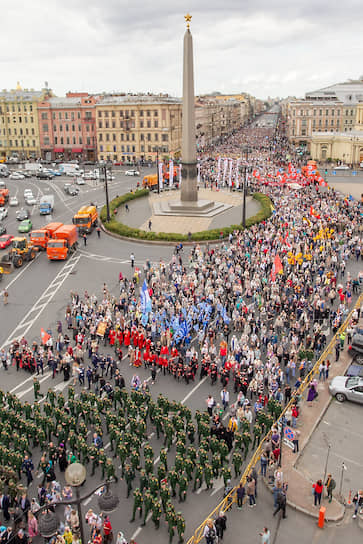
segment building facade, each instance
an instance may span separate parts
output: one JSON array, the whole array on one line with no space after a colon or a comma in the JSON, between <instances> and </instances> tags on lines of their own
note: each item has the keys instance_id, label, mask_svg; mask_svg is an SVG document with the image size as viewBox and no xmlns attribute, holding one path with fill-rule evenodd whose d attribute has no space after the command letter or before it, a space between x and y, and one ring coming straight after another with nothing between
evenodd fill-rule
<instances>
[{"instance_id":1,"label":"building facade","mask_svg":"<svg viewBox=\"0 0 363 544\"><path fill-rule=\"evenodd\" d=\"M291 99L285 102L284 106L287 120L287 129L289 138L292 143L300 144L304 144L310 147L314 133L349 133L355 130L357 123L357 116L359 108L359 104L363 102L363 78L356 80L351 80L314 91L306 93L305 99Z\"/></svg>"},{"instance_id":2,"label":"building facade","mask_svg":"<svg viewBox=\"0 0 363 544\"><path fill-rule=\"evenodd\" d=\"M112 94L99 96L95 106L96 114L96 129L98 160L108 160L135 163L141 161L155 161L158 152L161 158L179 158L181 149L182 125L182 103L180 99L164 95L141 95Z\"/></svg>"},{"instance_id":3,"label":"building facade","mask_svg":"<svg viewBox=\"0 0 363 544\"><path fill-rule=\"evenodd\" d=\"M363 162L363 131L354 130L350 132L332 132L334 133L317 132L312 135L310 152L313 159L321 162L338 161L353 167L356 167Z\"/></svg>"},{"instance_id":4,"label":"building facade","mask_svg":"<svg viewBox=\"0 0 363 544\"><path fill-rule=\"evenodd\" d=\"M96 120L95 106L97 98L86 93L70 93L62 98L52 98L38 103L38 117L40 146L42 158L49 160L60 159L65 161L75 159L94 162L97 158L96 149L97 145L96 136Z\"/></svg>"},{"instance_id":5,"label":"building facade","mask_svg":"<svg viewBox=\"0 0 363 544\"><path fill-rule=\"evenodd\" d=\"M32 89L22 89L18 83L17 88L9 91L3 90L0 94L0 158L15 157L21 159L36 158L40 158L40 145L38 115L38 106L39 102L50 96L51 92L47 87L40 91L36 91Z\"/></svg>"}]
</instances>

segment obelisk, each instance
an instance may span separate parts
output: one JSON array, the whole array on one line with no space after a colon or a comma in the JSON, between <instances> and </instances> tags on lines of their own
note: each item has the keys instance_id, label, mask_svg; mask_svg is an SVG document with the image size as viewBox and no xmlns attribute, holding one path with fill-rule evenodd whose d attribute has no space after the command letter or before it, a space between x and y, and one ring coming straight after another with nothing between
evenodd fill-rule
<instances>
[{"instance_id":1,"label":"obelisk","mask_svg":"<svg viewBox=\"0 0 363 544\"><path fill-rule=\"evenodd\" d=\"M183 92L182 115L182 168L181 197L182 203L195 202L198 200L197 186L197 170L195 112L194 79L193 54L193 42L190 30L190 25L191 15L187 14L185 18L187 25L186 31L184 37L183 62Z\"/></svg>"}]
</instances>

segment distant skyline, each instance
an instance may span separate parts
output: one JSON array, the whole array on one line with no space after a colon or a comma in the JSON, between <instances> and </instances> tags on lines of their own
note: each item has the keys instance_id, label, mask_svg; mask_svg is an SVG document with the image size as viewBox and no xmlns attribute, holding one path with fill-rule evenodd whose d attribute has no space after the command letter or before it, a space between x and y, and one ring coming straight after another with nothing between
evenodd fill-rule
<instances>
[{"instance_id":1,"label":"distant skyline","mask_svg":"<svg viewBox=\"0 0 363 544\"><path fill-rule=\"evenodd\" d=\"M0 35L0 46L3 53L0 60L1 88L14 89L18 80L23 88L41 89L46 81L59 97L69 91L108 92L112 91L166 93L176 96L182 95L182 50L185 27L184 16L188 10L192 15L191 28L194 40L195 80L195 94L248 92L258 98L295 96L302 97L307 92L339 82L360 77L363 72L362 60L363 38L360 27L363 14L363 3L359 0L301 0L295 4L286 0L253 0L226 0L222 3L215 0L191 0L186 4L179 1L155 0L151 2L136 0L131 4L125 0L106 0L102 3L95 0L36 0L26 3L14 0L2 12L2 31Z\"/></svg>"}]
</instances>

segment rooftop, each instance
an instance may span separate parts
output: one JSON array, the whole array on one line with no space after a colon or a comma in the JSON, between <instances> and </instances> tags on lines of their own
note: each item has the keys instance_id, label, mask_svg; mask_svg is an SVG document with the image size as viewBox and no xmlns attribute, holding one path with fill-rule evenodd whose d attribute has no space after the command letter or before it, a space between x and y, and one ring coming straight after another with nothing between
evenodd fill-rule
<instances>
[{"instance_id":1,"label":"rooftop","mask_svg":"<svg viewBox=\"0 0 363 544\"><path fill-rule=\"evenodd\" d=\"M119 105L126 104L130 105L149 104L181 104L182 100L176 97L172 97L168 95L136 94L105 94L100 96L97 101L97 105Z\"/></svg>"}]
</instances>

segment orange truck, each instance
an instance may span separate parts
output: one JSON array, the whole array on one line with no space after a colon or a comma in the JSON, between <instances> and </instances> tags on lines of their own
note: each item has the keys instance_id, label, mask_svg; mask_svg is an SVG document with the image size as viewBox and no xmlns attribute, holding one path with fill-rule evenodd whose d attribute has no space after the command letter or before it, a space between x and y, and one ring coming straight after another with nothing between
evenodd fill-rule
<instances>
[{"instance_id":1,"label":"orange truck","mask_svg":"<svg viewBox=\"0 0 363 544\"><path fill-rule=\"evenodd\" d=\"M55 231L52 238L48 241L47 250L47 255L49 260L66 260L68 256L76 250L78 243L77 244L78 234L77 229L75 225L63 225Z\"/></svg>"},{"instance_id":2,"label":"orange truck","mask_svg":"<svg viewBox=\"0 0 363 544\"><path fill-rule=\"evenodd\" d=\"M9 200L9 189L5 188L0 188L0 196L4 201L4 203L7 203Z\"/></svg>"},{"instance_id":3,"label":"orange truck","mask_svg":"<svg viewBox=\"0 0 363 544\"><path fill-rule=\"evenodd\" d=\"M82 206L79 210L74 216L72 220L73 224L77 227L79 233L81 234L86 233L90 233L94 227L98 225L98 215L97 208L92 205L88 206Z\"/></svg>"},{"instance_id":4,"label":"orange truck","mask_svg":"<svg viewBox=\"0 0 363 544\"><path fill-rule=\"evenodd\" d=\"M30 239L33 245L37 247L42 250L45 250L50 239L54 238L54 234L56 230L63 226L63 223L57 222L53 222L48 224L43 228L31 231L30 235Z\"/></svg>"},{"instance_id":5,"label":"orange truck","mask_svg":"<svg viewBox=\"0 0 363 544\"><path fill-rule=\"evenodd\" d=\"M145 188L153 189L157 189L158 185L158 175L156 174L150 174L152 175L147 175L143 178L142 185Z\"/></svg>"}]
</instances>

